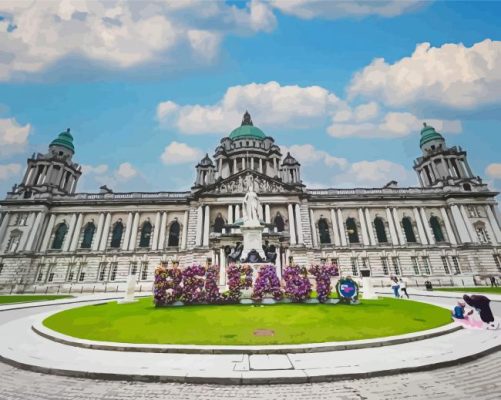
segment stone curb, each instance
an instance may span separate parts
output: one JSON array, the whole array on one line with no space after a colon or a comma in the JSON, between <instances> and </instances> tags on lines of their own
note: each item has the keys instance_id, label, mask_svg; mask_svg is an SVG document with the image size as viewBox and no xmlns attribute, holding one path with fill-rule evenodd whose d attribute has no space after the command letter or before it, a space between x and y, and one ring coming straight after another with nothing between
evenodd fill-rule
<instances>
[{"instance_id":1,"label":"stone curb","mask_svg":"<svg viewBox=\"0 0 501 400\"><path fill-rule=\"evenodd\" d=\"M47 313L32 325L32 330L39 335L47 339L66 345L88 349L129 352L162 353L203 354L280 354L313 353L332 351L338 351L373 348L408 343L432 338L452 333L464 328L454 322L441 327L413 333L383 338L340 342L333 342L292 345L241 346L217 346L195 345L151 345L109 342L85 340L65 335L44 326L42 321L54 313Z\"/></svg>"},{"instance_id":2,"label":"stone curb","mask_svg":"<svg viewBox=\"0 0 501 400\"><path fill-rule=\"evenodd\" d=\"M86 371L80 371L43 367L24 363L0 356L0 361L15 367L29 371L55 375L81 378L107 380L154 382L189 383L196 384L241 385L270 384L299 384L371 378L417 372L429 371L461 364L472 361L501 350L501 344L478 353L451 360L413 367L407 367L368 372L329 374L309 374L304 370L294 370L294 376L273 376L273 371L252 377L250 373L242 373L238 376L225 377L215 376L193 376L188 374L172 375L140 375L105 373Z\"/></svg>"}]
</instances>

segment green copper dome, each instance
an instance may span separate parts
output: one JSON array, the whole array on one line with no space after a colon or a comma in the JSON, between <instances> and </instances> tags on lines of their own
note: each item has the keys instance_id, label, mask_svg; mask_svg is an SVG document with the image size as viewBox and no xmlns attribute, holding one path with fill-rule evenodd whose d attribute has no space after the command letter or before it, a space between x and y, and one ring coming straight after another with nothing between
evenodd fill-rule
<instances>
[{"instance_id":1,"label":"green copper dome","mask_svg":"<svg viewBox=\"0 0 501 400\"><path fill-rule=\"evenodd\" d=\"M251 119L250 114L246 111L243 117L241 126L235 129L230 133L229 138L233 140L243 138L264 139L266 136L262 130L254 126Z\"/></svg>"},{"instance_id":2,"label":"green copper dome","mask_svg":"<svg viewBox=\"0 0 501 400\"><path fill-rule=\"evenodd\" d=\"M73 137L70 132L70 130L68 127L67 131L61 132L56 139L51 142L50 146L56 145L59 146L63 147L74 152Z\"/></svg>"},{"instance_id":3,"label":"green copper dome","mask_svg":"<svg viewBox=\"0 0 501 400\"><path fill-rule=\"evenodd\" d=\"M437 140L441 140L444 141L443 137L440 133L436 132L435 128L424 123L424 126L421 131L420 147L421 147L425 144L431 141Z\"/></svg>"}]
</instances>

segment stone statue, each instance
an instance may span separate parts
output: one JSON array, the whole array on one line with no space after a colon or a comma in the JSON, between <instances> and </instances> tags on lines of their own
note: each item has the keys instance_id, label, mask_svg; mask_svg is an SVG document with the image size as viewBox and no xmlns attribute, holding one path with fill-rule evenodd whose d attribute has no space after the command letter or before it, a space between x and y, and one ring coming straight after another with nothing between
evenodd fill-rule
<instances>
[{"instance_id":1,"label":"stone statue","mask_svg":"<svg viewBox=\"0 0 501 400\"><path fill-rule=\"evenodd\" d=\"M236 245L232 251L228 255L228 259L233 262L235 262L239 261L243 250L243 244L242 244L239 242L237 242Z\"/></svg>"},{"instance_id":2,"label":"stone statue","mask_svg":"<svg viewBox=\"0 0 501 400\"><path fill-rule=\"evenodd\" d=\"M260 225L259 218L259 214L260 202L258 197L256 193L253 188L253 182L251 181L248 187L248 190L244 198L242 206L243 215L243 219L244 225L256 226Z\"/></svg>"}]
</instances>

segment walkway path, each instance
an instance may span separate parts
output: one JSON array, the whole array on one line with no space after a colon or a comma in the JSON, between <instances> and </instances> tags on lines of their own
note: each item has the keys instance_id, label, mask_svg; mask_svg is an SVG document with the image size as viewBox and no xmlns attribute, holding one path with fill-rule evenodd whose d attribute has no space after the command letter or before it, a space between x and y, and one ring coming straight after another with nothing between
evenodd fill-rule
<instances>
[{"instance_id":1,"label":"walkway path","mask_svg":"<svg viewBox=\"0 0 501 400\"><path fill-rule=\"evenodd\" d=\"M72 376L189 382L240 383L255 383L280 382L295 383L372 376L408 371L425 370L476 358L501 347L501 331L464 330L420 341L383 347L314 353L273 355L219 354L173 354L126 352L88 349L64 345L42 337L31 329L32 325L41 319L46 310L40 312L29 316L11 320L0 327L0 356L12 363L40 371L49 371ZM75 306L67 305L50 308L59 309Z\"/></svg>"}]
</instances>

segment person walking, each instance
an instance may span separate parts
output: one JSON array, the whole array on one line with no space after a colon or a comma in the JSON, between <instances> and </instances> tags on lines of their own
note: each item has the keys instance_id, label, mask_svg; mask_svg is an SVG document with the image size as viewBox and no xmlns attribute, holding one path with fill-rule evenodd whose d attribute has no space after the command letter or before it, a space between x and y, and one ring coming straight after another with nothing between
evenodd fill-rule
<instances>
[{"instance_id":1,"label":"person walking","mask_svg":"<svg viewBox=\"0 0 501 400\"><path fill-rule=\"evenodd\" d=\"M400 282L399 283L400 287L400 291L403 292L406 296L408 300L409 298L409 296L407 290L407 286L405 280L402 278L400 278ZM401 295L401 298L403 298L403 295Z\"/></svg>"},{"instance_id":2,"label":"person walking","mask_svg":"<svg viewBox=\"0 0 501 400\"><path fill-rule=\"evenodd\" d=\"M493 276L491 276L490 279L491 287L497 287L497 285L496 278Z\"/></svg>"},{"instance_id":3,"label":"person walking","mask_svg":"<svg viewBox=\"0 0 501 400\"><path fill-rule=\"evenodd\" d=\"M391 287L393 291L395 298L400 298L400 296L399 292L400 286L397 277L391 277Z\"/></svg>"}]
</instances>

